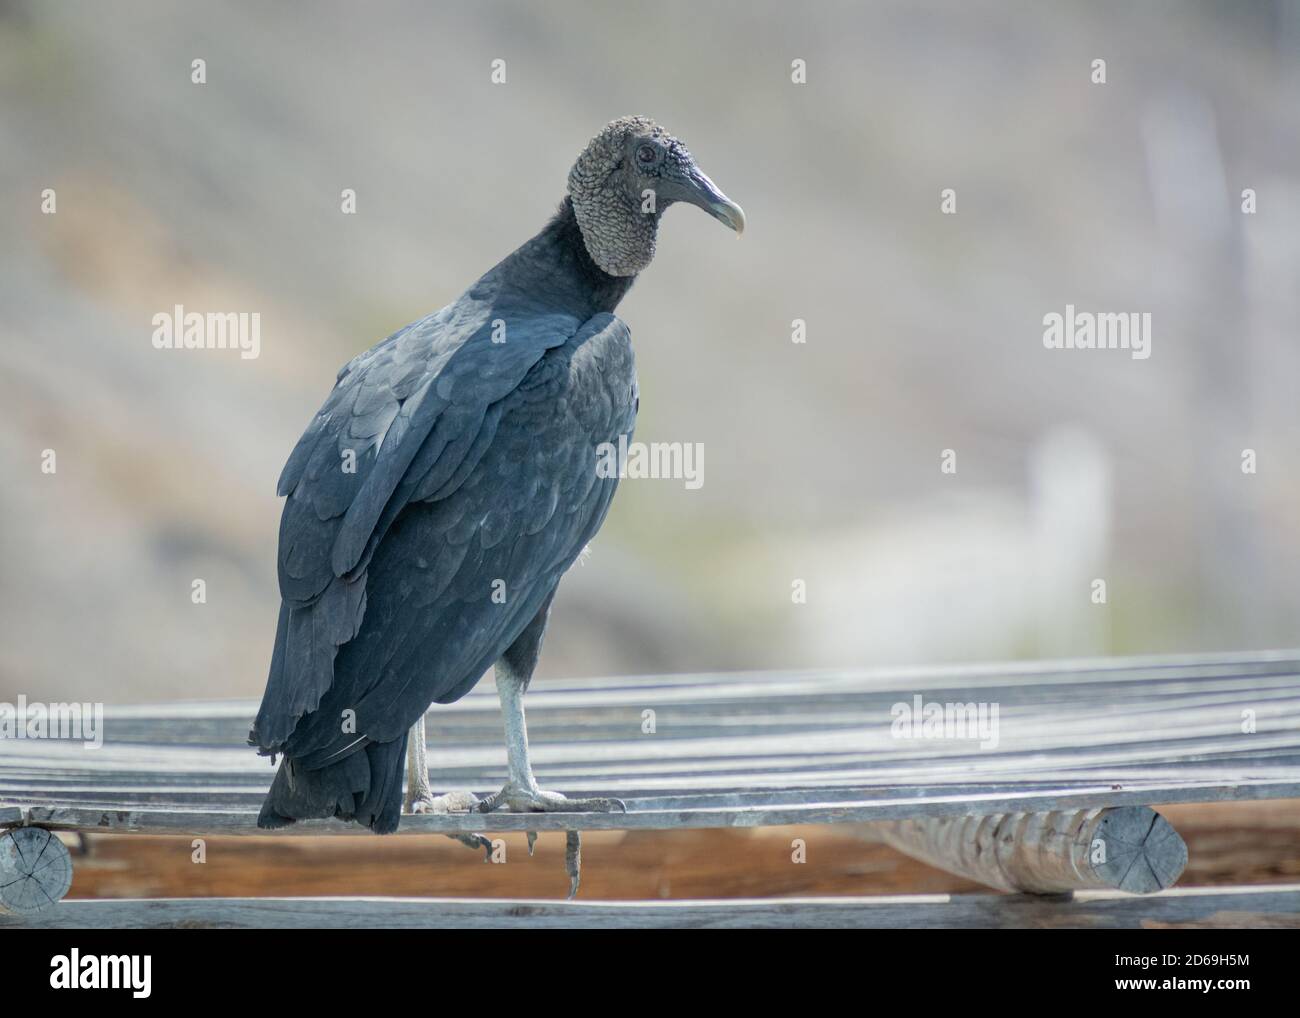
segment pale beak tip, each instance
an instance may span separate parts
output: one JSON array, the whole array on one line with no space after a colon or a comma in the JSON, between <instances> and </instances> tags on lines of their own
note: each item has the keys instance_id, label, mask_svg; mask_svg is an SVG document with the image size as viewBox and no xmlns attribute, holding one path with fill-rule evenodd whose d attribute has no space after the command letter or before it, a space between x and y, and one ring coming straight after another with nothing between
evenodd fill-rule
<instances>
[{"instance_id":1,"label":"pale beak tip","mask_svg":"<svg viewBox=\"0 0 1300 1018\"><path fill-rule=\"evenodd\" d=\"M711 210L716 218L732 229L738 237L743 234L746 223L745 214L740 206L729 200L725 200L714 205Z\"/></svg>"}]
</instances>

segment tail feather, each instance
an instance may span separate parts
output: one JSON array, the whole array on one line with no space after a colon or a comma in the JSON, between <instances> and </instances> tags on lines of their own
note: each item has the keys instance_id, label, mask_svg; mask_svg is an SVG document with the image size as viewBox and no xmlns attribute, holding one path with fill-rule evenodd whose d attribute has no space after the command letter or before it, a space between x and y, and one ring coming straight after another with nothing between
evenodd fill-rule
<instances>
[{"instance_id":1,"label":"tail feather","mask_svg":"<svg viewBox=\"0 0 1300 1018\"><path fill-rule=\"evenodd\" d=\"M266 690L250 736L250 743L258 746L264 754L281 751L302 717L316 710L333 681L335 660L339 647L356 637L364 616L366 579L364 574L352 580L335 579L313 603L295 606L282 602Z\"/></svg>"},{"instance_id":2,"label":"tail feather","mask_svg":"<svg viewBox=\"0 0 1300 1018\"><path fill-rule=\"evenodd\" d=\"M388 743L374 743L336 762L315 770L306 769L296 759L287 756L282 760L258 817L258 827L266 829L280 828L299 820L335 817L367 826L379 833L391 833L397 829L401 814L403 771L407 739L405 735Z\"/></svg>"}]
</instances>

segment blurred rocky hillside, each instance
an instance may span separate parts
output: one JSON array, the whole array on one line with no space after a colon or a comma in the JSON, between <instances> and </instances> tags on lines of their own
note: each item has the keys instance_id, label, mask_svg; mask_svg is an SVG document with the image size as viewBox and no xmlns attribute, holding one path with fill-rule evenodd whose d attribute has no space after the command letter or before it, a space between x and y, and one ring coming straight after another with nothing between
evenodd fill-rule
<instances>
[{"instance_id":1,"label":"blurred rocky hillside","mask_svg":"<svg viewBox=\"0 0 1300 1018\"><path fill-rule=\"evenodd\" d=\"M44 3L0 2L0 504L5 575L0 587L0 696L118 700L258 695L263 685L275 618L276 474L344 360L443 303L539 228L560 198L571 159L609 118L649 113L678 135L749 217L742 241L689 208L667 214L656 261L620 308L637 344L643 406L637 439L704 443L705 485L696 491L668 479L627 481L591 557L564 582L540 675L767 668L1296 645L1300 589L1300 17L1296 3L739 2ZM261 313L261 356L153 349L151 316L175 307ZM1042 317L1065 308L1153 314L1152 355L1043 349ZM957 215L940 214L941 189L956 190ZM356 189L357 215L340 214L342 189ZM1107 579L1108 604L1091 603L1095 577ZM1241 473L1242 449L1257 451L1258 473ZM807 61L807 84L791 84L793 59ZM1244 188L1257 191L1258 213L1241 213ZM492 60L506 60L506 84L490 82ZM955 450L957 473L940 472L942 449ZM1107 61L1107 84L1089 81L1096 58ZM792 320L807 322L807 343L791 343ZM192 60L206 61L207 83L191 83ZM207 603L191 603L193 579L206 581ZM41 214L43 190L56 191L57 213ZM44 449L56 450L57 473L41 473ZM807 604L791 603L794 580L807 583Z\"/></svg>"}]
</instances>

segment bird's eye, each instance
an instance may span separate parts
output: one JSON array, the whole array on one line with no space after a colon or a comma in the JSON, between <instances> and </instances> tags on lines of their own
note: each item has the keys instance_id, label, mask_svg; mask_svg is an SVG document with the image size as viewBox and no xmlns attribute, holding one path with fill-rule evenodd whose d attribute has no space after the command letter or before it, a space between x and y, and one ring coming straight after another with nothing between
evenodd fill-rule
<instances>
[{"instance_id":1,"label":"bird's eye","mask_svg":"<svg viewBox=\"0 0 1300 1018\"><path fill-rule=\"evenodd\" d=\"M652 145L644 144L637 149L637 157L640 163L645 164L651 164L655 162L657 158L657 151Z\"/></svg>"}]
</instances>

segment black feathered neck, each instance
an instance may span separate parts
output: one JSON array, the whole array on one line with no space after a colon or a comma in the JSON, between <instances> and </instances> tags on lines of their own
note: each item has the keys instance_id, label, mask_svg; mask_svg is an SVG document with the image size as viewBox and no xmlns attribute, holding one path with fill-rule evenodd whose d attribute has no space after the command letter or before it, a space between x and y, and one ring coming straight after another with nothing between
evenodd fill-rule
<instances>
[{"instance_id":1,"label":"black feathered neck","mask_svg":"<svg viewBox=\"0 0 1300 1018\"><path fill-rule=\"evenodd\" d=\"M524 289L533 297L544 297L547 303L559 302L567 309L586 317L601 312L613 312L635 281L635 276L613 276L603 271L594 261L588 251L570 199L567 195L553 217L537 235L513 253L501 266L510 282Z\"/></svg>"}]
</instances>

